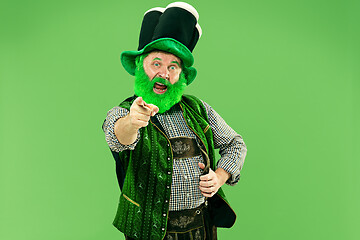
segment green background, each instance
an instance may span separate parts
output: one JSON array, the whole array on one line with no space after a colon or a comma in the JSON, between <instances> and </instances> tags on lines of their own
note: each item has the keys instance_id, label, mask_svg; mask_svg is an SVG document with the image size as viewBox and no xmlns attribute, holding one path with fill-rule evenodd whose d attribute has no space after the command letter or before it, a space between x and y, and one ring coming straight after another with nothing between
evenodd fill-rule
<instances>
[{"instance_id":1,"label":"green background","mask_svg":"<svg viewBox=\"0 0 360 240\"><path fill-rule=\"evenodd\" d=\"M359 19L360 3L354 0L330 0L212 1L188 1L198 9L203 35L193 53L199 77L185 91L207 101L245 140L249 150L238 186L224 188L238 217L233 229L219 229L220 239L360 239L359 136L359 80L360 50ZM164 7L172 1L86 1L82 0L46 1L17 1L3 0L0 4L0 226L0 240L123 239L123 235L112 226L119 194L113 160L100 127L108 110L133 93L133 80L120 65L119 56L122 51L136 49L142 16L145 11L156 6Z\"/></svg>"}]
</instances>

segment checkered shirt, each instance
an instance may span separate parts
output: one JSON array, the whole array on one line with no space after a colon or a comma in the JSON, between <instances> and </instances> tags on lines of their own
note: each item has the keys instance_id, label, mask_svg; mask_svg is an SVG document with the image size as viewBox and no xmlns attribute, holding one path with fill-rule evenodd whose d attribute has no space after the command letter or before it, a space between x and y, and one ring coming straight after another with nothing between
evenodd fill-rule
<instances>
[{"instance_id":1,"label":"checkered shirt","mask_svg":"<svg viewBox=\"0 0 360 240\"><path fill-rule=\"evenodd\" d=\"M220 158L217 163L217 168L222 168L227 172L232 175L226 183L230 185L234 185L240 180L240 171L243 165L247 149L242 137L238 134L230 127L226 123L217 112L210 107L207 103L203 102L207 112L209 120L209 124L213 132L214 143L214 147L219 150ZM201 193L199 186L199 179L201 174L201 170L198 166L198 162L204 162L202 156L178 159L174 159L173 167L172 184L169 211L176 211L198 207L205 201L205 197ZM196 138L195 134L188 128L181 112L170 110L164 113L155 115L164 129L166 134L169 138L184 137ZM132 145L124 145L120 144L114 133L114 124L118 119L127 115L129 110L119 107L113 107L107 114L103 127L108 145L112 151L118 152L126 150L134 150L135 147L140 137L139 131L136 140Z\"/></svg>"}]
</instances>

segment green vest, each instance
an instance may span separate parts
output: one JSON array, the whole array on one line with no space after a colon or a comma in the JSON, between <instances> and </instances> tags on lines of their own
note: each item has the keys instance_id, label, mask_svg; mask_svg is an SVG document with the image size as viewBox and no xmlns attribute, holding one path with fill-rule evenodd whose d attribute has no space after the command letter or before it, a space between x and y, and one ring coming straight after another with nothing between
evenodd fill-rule
<instances>
[{"instance_id":1,"label":"green vest","mask_svg":"<svg viewBox=\"0 0 360 240\"><path fill-rule=\"evenodd\" d=\"M113 223L115 227L128 236L137 239L159 240L164 238L167 226L167 218L169 210L169 202L171 190L173 161L173 155L170 141L159 125L154 123L155 117L152 117L148 126L140 129L140 133L141 137L134 150L128 150L120 152L118 159L125 172L125 176L119 202L117 213ZM210 167L215 170L215 156L212 130L209 125L205 107L200 100L193 96L188 95L184 95L179 103L182 113L187 125L195 134L202 144L207 154L210 161ZM216 195L208 199L209 205L209 209L212 219L216 226L221 227L230 227L234 224L236 217L235 213L230 207L221 188L220 188ZM135 98L125 100L119 106L129 110L132 103Z\"/></svg>"}]
</instances>

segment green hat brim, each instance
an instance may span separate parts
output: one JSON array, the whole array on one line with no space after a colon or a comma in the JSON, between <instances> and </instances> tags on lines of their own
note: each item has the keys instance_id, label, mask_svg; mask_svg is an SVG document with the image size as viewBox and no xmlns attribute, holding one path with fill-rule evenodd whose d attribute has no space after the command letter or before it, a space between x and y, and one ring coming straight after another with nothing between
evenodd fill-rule
<instances>
[{"instance_id":1,"label":"green hat brim","mask_svg":"<svg viewBox=\"0 0 360 240\"><path fill-rule=\"evenodd\" d=\"M183 71L187 80L187 86L196 78L197 72L195 68L191 67L194 63L194 59L192 54L188 48L181 43L174 39L170 38L160 38L148 44L142 49L138 51L125 51L121 53L120 58L122 64L126 71L130 74L134 76L136 67L136 60L135 62L136 57L142 54L150 52L154 50L158 50L171 53L178 57L182 60L183 66Z\"/></svg>"}]
</instances>

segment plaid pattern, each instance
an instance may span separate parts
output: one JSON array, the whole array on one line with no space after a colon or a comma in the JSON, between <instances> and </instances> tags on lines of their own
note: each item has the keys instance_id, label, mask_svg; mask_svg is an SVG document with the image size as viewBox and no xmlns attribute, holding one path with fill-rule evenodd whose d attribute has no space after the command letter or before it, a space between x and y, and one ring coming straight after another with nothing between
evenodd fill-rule
<instances>
[{"instance_id":1,"label":"plaid pattern","mask_svg":"<svg viewBox=\"0 0 360 240\"><path fill-rule=\"evenodd\" d=\"M240 171L243 165L246 153L246 146L241 136L228 126L218 113L210 107L207 103L203 102L209 118L209 124L213 132L215 148L219 148L219 152L221 156L217 164L217 168L222 168L232 175L226 184L232 185L236 184L240 178ZM174 160L172 183L169 211L174 211L195 208L202 204L206 200L199 188L199 179L201 174L201 170L198 166L198 162L203 162L202 156L179 159ZM182 137L187 137L196 138L195 134L188 128L181 112L179 111L168 111L162 114L156 114L157 118L164 129L169 138ZM107 114L103 127L107 142L112 151L133 150L140 137L140 133L138 132L137 140L132 145L121 145L114 134L114 124L118 119L127 115L129 110L118 107L114 107Z\"/></svg>"},{"instance_id":2,"label":"plaid pattern","mask_svg":"<svg viewBox=\"0 0 360 240\"><path fill-rule=\"evenodd\" d=\"M116 121L120 118L124 117L130 112L126 109L117 106L108 111L107 116L104 122L103 127L103 132L104 130L106 140L111 150L116 152L120 152L126 150L134 150L135 147L140 137L140 133L138 130L138 133L136 141L130 145L122 145L118 140L114 132L114 126Z\"/></svg>"}]
</instances>

